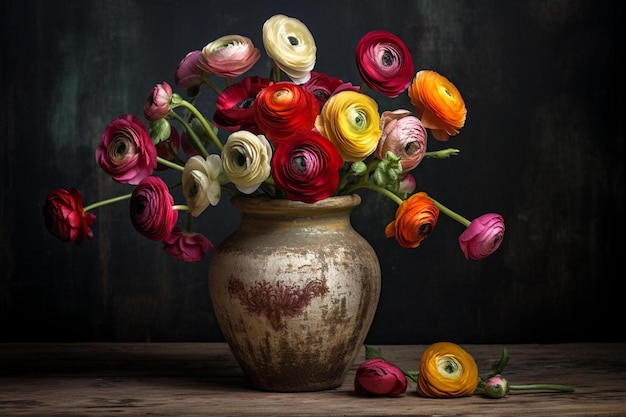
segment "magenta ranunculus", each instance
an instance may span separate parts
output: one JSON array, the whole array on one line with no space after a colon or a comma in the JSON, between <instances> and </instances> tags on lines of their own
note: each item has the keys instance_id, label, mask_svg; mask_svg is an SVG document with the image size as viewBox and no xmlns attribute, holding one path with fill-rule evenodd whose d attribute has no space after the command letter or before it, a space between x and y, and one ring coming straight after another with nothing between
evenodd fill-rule
<instances>
[{"instance_id":1,"label":"magenta ranunculus","mask_svg":"<svg viewBox=\"0 0 626 417\"><path fill-rule=\"evenodd\" d=\"M389 362L381 358L372 358L361 363L357 369L354 383L354 387L356 395L398 396L406 392L408 381L401 369Z\"/></svg>"},{"instance_id":2,"label":"magenta ranunculus","mask_svg":"<svg viewBox=\"0 0 626 417\"><path fill-rule=\"evenodd\" d=\"M505 228L503 217L495 213L487 213L473 220L470 224L459 237L459 245L466 258L477 260L485 258L497 250L503 239Z\"/></svg>"},{"instance_id":3,"label":"magenta ranunculus","mask_svg":"<svg viewBox=\"0 0 626 417\"><path fill-rule=\"evenodd\" d=\"M333 195L340 180L339 171L343 164L341 156L335 145L316 131L303 130L297 133L289 139L278 144L271 162L271 174L278 188L285 192L287 199L311 203L324 199Z\"/></svg>"},{"instance_id":4,"label":"magenta ranunculus","mask_svg":"<svg viewBox=\"0 0 626 417\"><path fill-rule=\"evenodd\" d=\"M258 76L251 76L244 78L240 81L231 85L223 90L218 96L216 100L216 110L213 117L213 123L218 126L230 132L234 132L240 130L246 130L256 134L261 134L257 125L253 106L257 95L261 90L273 84L271 79Z\"/></svg>"},{"instance_id":5,"label":"magenta ranunculus","mask_svg":"<svg viewBox=\"0 0 626 417\"><path fill-rule=\"evenodd\" d=\"M180 227L174 227L169 237L166 238L163 242L163 247L166 252L173 257L188 262L196 262L201 260L205 254L206 254L215 247L203 234L183 231Z\"/></svg>"},{"instance_id":6,"label":"magenta ranunculus","mask_svg":"<svg viewBox=\"0 0 626 417\"><path fill-rule=\"evenodd\" d=\"M161 119L167 115L170 109L170 103L173 93L172 87L166 82L156 84L148 94L144 102L144 115L149 122Z\"/></svg>"},{"instance_id":7,"label":"magenta ranunculus","mask_svg":"<svg viewBox=\"0 0 626 417\"><path fill-rule=\"evenodd\" d=\"M174 200L166 184L160 177L152 176L148 176L139 183L133 191L130 201L130 215L132 224L138 232L147 238L156 241L161 241L166 239L171 233L178 219L178 211L173 208Z\"/></svg>"},{"instance_id":8,"label":"magenta ranunculus","mask_svg":"<svg viewBox=\"0 0 626 417\"><path fill-rule=\"evenodd\" d=\"M396 97L407 89L415 74L415 69L412 55L403 41L392 33L382 30L377 30L366 33L359 41L356 48L356 64L360 75L365 84L373 90L392 98Z\"/></svg>"},{"instance_id":9,"label":"magenta ranunculus","mask_svg":"<svg viewBox=\"0 0 626 417\"><path fill-rule=\"evenodd\" d=\"M105 128L95 153L96 159L101 168L117 182L135 185L148 176L151 175L157 164L157 152L145 124L136 116L132 114L125 114L111 121Z\"/></svg>"},{"instance_id":10,"label":"magenta ranunculus","mask_svg":"<svg viewBox=\"0 0 626 417\"><path fill-rule=\"evenodd\" d=\"M43 213L46 227L50 233L65 242L71 242L80 245L86 237L89 241L93 239L93 232L89 227L94 224L96 217L93 213L87 213L83 211L83 204L82 195L77 188L70 188L69 190L61 189L57 189L50 191L47 195L45 204L43 208Z\"/></svg>"}]
</instances>

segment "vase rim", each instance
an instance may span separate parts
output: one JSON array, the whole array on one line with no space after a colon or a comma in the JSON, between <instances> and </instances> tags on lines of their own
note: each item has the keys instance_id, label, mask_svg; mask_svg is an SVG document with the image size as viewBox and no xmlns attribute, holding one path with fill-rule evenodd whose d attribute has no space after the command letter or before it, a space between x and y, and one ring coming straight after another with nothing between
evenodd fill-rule
<instances>
[{"instance_id":1,"label":"vase rim","mask_svg":"<svg viewBox=\"0 0 626 417\"><path fill-rule=\"evenodd\" d=\"M348 208L353 208L357 206L361 203L361 197L357 194L349 194L351 195L332 196L313 203L307 203L286 199L273 199L266 197L249 197L241 196L233 197L231 201L235 207L252 212L265 208L280 209L295 209L300 210L304 209L308 211L323 211L331 209Z\"/></svg>"}]
</instances>

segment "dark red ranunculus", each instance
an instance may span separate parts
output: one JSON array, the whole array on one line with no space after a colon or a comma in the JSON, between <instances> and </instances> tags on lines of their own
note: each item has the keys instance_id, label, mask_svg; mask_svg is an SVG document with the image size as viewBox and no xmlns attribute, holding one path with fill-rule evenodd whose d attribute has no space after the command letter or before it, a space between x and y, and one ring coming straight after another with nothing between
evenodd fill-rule
<instances>
[{"instance_id":1,"label":"dark red ranunculus","mask_svg":"<svg viewBox=\"0 0 626 417\"><path fill-rule=\"evenodd\" d=\"M178 218L178 211L173 209L174 201L173 197L164 181L160 177L150 176L144 179L135 187L130 200L130 211L131 223L138 232L147 238L156 241L161 241L166 239L171 233L175 225Z\"/></svg>"},{"instance_id":2,"label":"dark red ranunculus","mask_svg":"<svg viewBox=\"0 0 626 417\"><path fill-rule=\"evenodd\" d=\"M312 203L332 196L336 190L340 178L339 171L343 164L341 156L335 145L316 131L306 130L297 133L288 140L279 143L275 150L271 163L271 174L278 188L285 192L288 199L308 203Z\"/></svg>"},{"instance_id":3,"label":"dark red ranunculus","mask_svg":"<svg viewBox=\"0 0 626 417\"><path fill-rule=\"evenodd\" d=\"M216 100L216 110L213 117L213 123L218 126L230 132L234 132L240 130L246 130L256 134L260 134L255 118L253 106L257 95L261 90L273 84L272 79L255 76L250 76L244 78L240 81L231 85L223 90L218 96Z\"/></svg>"},{"instance_id":4,"label":"dark red ranunculus","mask_svg":"<svg viewBox=\"0 0 626 417\"><path fill-rule=\"evenodd\" d=\"M157 153L158 156L169 161L173 161L177 158L178 152L180 148L180 136L178 132L174 126L171 126L170 135L167 139L163 140L156 145ZM160 171L169 169L168 167L158 162L156 169Z\"/></svg>"},{"instance_id":5,"label":"dark red ranunculus","mask_svg":"<svg viewBox=\"0 0 626 417\"><path fill-rule=\"evenodd\" d=\"M305 89L311 92L316 98L320 104L320 108L323 107L324 103L335 93L346 90L359 91L360 87L359 86L355 86L350 82L345 82L340 79L335 77L331 77L326 74L320 72L312 71L310 75L310 79L302 85Z\"/></svg>"},{"instance_id":6,"label":"dark red ranunculus","mask_svg":"<svg viewBox=\"0 0 626 417\"><path fill-rule=\"evenodd\" d=\"M357 369L354 383L355 393L359 395L398 396L406 392L408 381L401 369L389 362L381 358L372 358L361 363Z\"/></svg>"},{"instance_id":7,"label":"dark red ranunculus","mask_svg":"<svg viewBox=\"0 0 626 417\"><path fill-rule=\"evenodd\" d=\"M287 139L296 132L303 130L309 130L314 128L316 118L320 109L319 102L312 93L300 85L289 82L279 82L262 89L257 95L254 106L256 121L261 133L275 145Z\"/></svg>"},{"instance_id":8,"label":"dark red ranunculus","mask_svg":"<svg viewBox=\"0 0 626 417\"><path fill-rule=\"evenodd\" d=\"M83 209L83 204L82 195L77 188L70 188L69 190L63 189L57 189L50 191L47 195L45 204L43 208L43 213L46 227L50 233L65 242L71 242L80 245L86 237L89 241L93 239L93 232L89 227L94 224L96 217L93 213L86 213Z\"/></svg>"}]
</instances>

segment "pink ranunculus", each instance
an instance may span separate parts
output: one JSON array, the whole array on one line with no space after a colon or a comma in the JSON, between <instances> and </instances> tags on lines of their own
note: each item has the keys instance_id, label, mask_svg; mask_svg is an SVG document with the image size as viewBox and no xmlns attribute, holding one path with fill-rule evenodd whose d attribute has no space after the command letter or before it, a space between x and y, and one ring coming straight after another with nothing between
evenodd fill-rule
<instances>
[{"instance_id":1,"label":"pink ranunculus","mask_svg":"<svg viewBox=\"0 0 626 417\"><path fill-rule=\"evenodd\" d=\"M209 73L226 78L234 78L243 74L252 68L260 58L261 54L259 49L255 47L251 39L247 37L239 35L226 35L211 42L204 47L201 52L201 56L198 62L199 68Z\"/></svg>"},{"instance_id":2,"label":"pink ranunculus","mask_svg":"<svg viewBox=\"0 0 626 417\"><path fill-rule=\"evenodd\" d=\"M77 188L70 188L69 190L61 189L57 189L50 191L47 195L45 204L43 208L43 213L46 227L50 233L65 242L71 242L80 245L86 237L89 241L93 239L93 232L89 227L94 224L96 217L93 213L87 213L83 211L83 204L82 195Z\"/></svg>"},{"instance_id":3,"label":"pink ranunculus","mask_svg":"<svg viewBox=\"0 0 626 417\"><path fill-rule=\"evenodd\" d=\"M376 157L382 160L387 151L391 151L401 159L402 175L403 175L417 167L422 160L426 152L427 142L427 132L421 121L408 110L401 109L393 111L384 111L381 116L380 126L382 133L375 152Z\"/></svg>"},{"instance_id":4,"label":"pink ranunculus","mask_svg":"<svg viewBox=\"0 0 626 417\"><path fill-rule=\"evenodd\" d=\"M408 381L401 369L389 362L381 358L372 358L361 363L357 369L354 384L355 393L358 395L398 396L406 392Z\"/></svg>"},{"instance_id":5,"label":"pink ranunculus","mask_svg":"<svg viewBox=\"0 0 626 417\"><path fill-rule=\"evenodd\" d=\"M413 78L415 69L412 55L403 41L392 33L382 30L375 30L365 34L359 41L356 48L356 64L361 78L368 87L390 98L394 98L407 89Z\"/></svg>"},{"instance_id":6,"label":"pink ranunculus","mask_svg":"<svg viewBox=\"0 0 626 417\"><path fill-rule=\"evenodd\" d=\"M466 258L477 260L483 259L495 252L502 242L505 229L504 221L501 215L494 213L487 213L473 220L470 224L459 237L459 245Z\"/></svg>"},{"instance_id":7,"label":"pink ranunculus","mask_svg":"<svg viewBox=\"0 0 626 417\"><path fill-rule=\"evenodd\" d=\"M253 106L257 95L262 89L273 84L271 79L258 76L249 76L244 78L240 81L229 86L223 90L218 96L216 100L216 110L212 120L214 124L230 132L234 132L240 130L246 130L256 134L261 134L255 119L254 109Z\"/></svg>"},{"instance_id":8,"label":"pink ranunculus","mask_svg":"<svg viewBox=\"0 0 626 417\"><path fill-rule=\"evenodd\" d=\"M320 104L320 108L323 107L324 103L335 93L346 90L350 90L358 92L360 88L359 86L355 86L350 82L345 82L338 78L328 76L327 74L315 71L311 71L309 80L305 83L301 85L313 94Z\"/></svg>"},{"instance_id":9,"label":"pink ranunculus","mask_svg":"<svg viewBox=\"0 0 626 417\"><path fill-rule=\"evenodd\" d=\"M510 386L507 379L498 374L489 378L484 382L483 389L485 395L490 398L495 398L497 399L506 397L510 390Z\"/></svg>"},{"instance_id":10,"label":"pink ranunculus","mask_svg":"<svg viewBox=\"0 0 626 417\"><path fill-rule=\"evenodd\" d=\"M183 231L180 227L174 227L169 237L166 238L163 242L163 247L166 252L173 257L188 262L196 262L201 260L205 254L206 254L215 247L203 234Z\"/></svg>"},{"instance_id":11,"label":"pink ranunculus","mask_svg":"<svg viewBox=\"0 0 626 417\"><path fill-rule=\"evenodd\" d=\"M333 195L339 182L339 171L343 164L341 156L335 145L316 131L304 130L295 134L288 140L282 142L277 145L271 163L271 174L278 188L285 192L288 199L308 203L312 203L324 199Z\"/></svg>"},{"instance_id":12,"label":"pink ranunculus","mask_svg":"<svg viewBox=\"0 0 626 417\"><path fill-rule=\"evenodd\" d=\"M172 87L166 82L156 84L148 94L144 102L144 115L149 122L161 119L167 115L170 109L170 103L173 93Z\"/></svg>"},{"instance_id":13,"label":"pink ranunculus","mask_svg":"<svg viewBox=\"0 0 626 417\"><path fill-rule=\"evenodd\" d=\"M148 176L141 181L135 188L132 193L130 201L130 211L131 223L138 232L150 240L159 241L165 240L171 233L178 219L178 211L173 208L174 200L166 184L160 177L152 176Z\"/></svg>"},{"instance_id":14,"label":"pink ranunculus","mask_svg":"<svg viewBox=\"0 0 626 417\"><path fill-rule=\"evenodd\" d=\"M416 187L416 181L413 175L409 174L408 174L400 181L399 186L399 193L404 193L408 195L412 194L415 191Z\"/></svg>"},{"instance_id":15,"label":"pink ranunculus","mask_svg":"<svg viewBox=\"0 0 626 417\"><path fill-rule=\"evenodd\" d=\"M202 56L202 51L198 50L195 50L188 53L180 62L175 72L175 83L178 88L187 90L191 88L199 87L202 83L202 79L206 72L197 65Z\"/></svg>"},{"instance_id":16,"label":"pink ranunculus","mask_svg":"<svg viewBox=\"0 0 626 417\"><path fill-rule=\"evenodd\" d=\"M127 184L135 185L148 176L151 175L157 164L157 152L146 126L139 118L132 114L126 114L120 116L109 123L104 130L95 154L97 161L101 168L117 182Z\"/></svg>"}]
</instances>

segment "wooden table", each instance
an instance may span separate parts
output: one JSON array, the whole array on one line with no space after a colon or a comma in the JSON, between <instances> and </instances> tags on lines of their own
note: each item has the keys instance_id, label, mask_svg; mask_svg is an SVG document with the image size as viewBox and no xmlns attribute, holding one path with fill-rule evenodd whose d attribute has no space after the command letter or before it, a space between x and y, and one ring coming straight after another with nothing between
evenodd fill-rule
<instances>
[{"instance_id":1,"label":"wooden table","mask_svg":"<svg viewBox=\"0 0 626 417\"><path fill-rule=\"evenodd\" d=\"M335 390L299 393L270 393L248 389L245 378L226 345L221 343L69 344L12 344L0 344L0 415L75 416L121 415L178 416L360 416L408 415L413 416L519 415L530 416L626 416L626 344L595 344L509 345L510 362L504 374L512 384L547 383L570 385L576 389L574 393L530 391L515 391L503 399L491 399L476 395L464 398L432 399L418 397L415 393L415 384L410 381L407 393L397 398L372 398L356 396L353 391L353 380L356 367L365 357L360 354L342 386ZM404 369L415 369L425 346L421 345L379 346L386 358ZM503 345L462 345L476 358L481 374L486 373L502 351Z\"/></svg>"}]
</instances>

